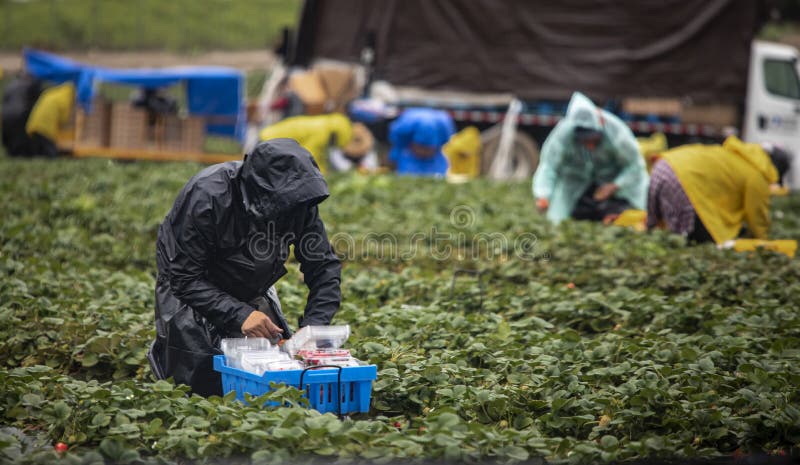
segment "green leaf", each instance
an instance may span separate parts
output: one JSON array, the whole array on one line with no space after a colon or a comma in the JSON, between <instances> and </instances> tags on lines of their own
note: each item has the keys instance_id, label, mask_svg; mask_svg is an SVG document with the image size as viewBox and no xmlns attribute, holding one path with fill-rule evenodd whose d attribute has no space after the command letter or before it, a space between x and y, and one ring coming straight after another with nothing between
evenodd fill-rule
<instances>
[{"instance_id":1,"label":"green leaf","mask_svg":"<svg viewBox=\"0 0 800 465\"><path fill-rule=\"evenodd\" d=\"M111 423L111 417L103 413L99 413L92 417L92 421L91 425L95 427L95 428L99 428L104 426L108 426L109 423Z\"/></svg>"},{"instance_id":2,"label":"green leaf","mask_svg":"<svg viewBox=\"0 0 800 465\"><path fill-rule=\"evenodd\" d=\"M39 394L24 394L21 399L23 405L31 407L38 407L42 405L43 399Z\"/></svg>"},{"instance_id":3,"label":"green leaf","mask_svg":"<svg viewBox=\"0 0 800 465\"><path fill-rule=\"evenodd\" d=\"M173 391L174 387L171 383L165 380L159 380L155 383L154 383L152 387L153 391L158 392L169 392Z\"/></svg>"},{"instance_id":4,"label":"green leaf","mask_svg":"<svg viewBox=\"0 0 800 465\"><path fill-rule=\"evenodd\" d=\"M604 435L600 440L600 444L603 449L614 449L618 447L619 442L616 437L609 435Z\"/></svg>"},{"instance_id":5,"label":"green leaf","mask_svg":"<svg viewBox=\"0 0 800 465\"><path fill-rule=\"evenodd\" d=\"M644 441L645 446L652 450L659 451L663 450L665 445L663 437L657 436L655 437L650 437Z\"/></svg>"},{"instance_id":6,"label":"green leaf","mask_svg":"<svg viewBox=\"0 0 800 465\"><path fill-rule=\"evenodd\" d=\"M700 369L705 372L713 372L715 368L715 366L713 362L710 358L706 357L700 359L697 363Z\"/></svg>"},{"instance_id":7,"label":"green leaf","mask_svg":"<svg viewBox=\"0 0 800 465\"><path fill-rule=\"evenodd\" d=\"M72 411L72 409L63 401L56 401L53 405L53 410L55 418L63 421L64 420L68 419Z\"/></svg>"},{"instance_id":8,"label":"green leaf","mask_svg":"<svg viewBox=\"0 0 800 465\"><path fill-rule=\"evenodd\" d=\"M196 416L187 416L183 421L183 427L186 428L202 429L206 429L210 426L210 422L203 418Z\"/></svg>"},{"instance_id":9,"label":"green leaf","mask_svg":"<svg viewBox=\"0 0 800 465\"><path fill-rule=\"evenodd\" d=\"M499 451L500 455L510 458L510 459L522 462L529 458L529 453L524 448L517 446L506 446Z\"/></svg>"},{"instance_id":10,"label":"green leaf","mask_svg":"<svg viewBox=\"0 0 800 465\"><path fill-rule=\"evenodd\" d=\"M95 366L98 362L98 358L96 354L92 353L85 353L82 358L81 360L81 364L85 367L87 368Z\"/></svg>"},{"instance_id":11,"label":"green leaf","mask_svg":"<svg viewBox=\"0 0 800 465\"><path fill-rule=\"evenodd\" d=\"M288 439L286 438L298 439L302 438L306 433L304 429L296 426L290 428L286 428L280 427L276 428L271 432L272 436L278 439Z\"/></svg>"}]
</instances>

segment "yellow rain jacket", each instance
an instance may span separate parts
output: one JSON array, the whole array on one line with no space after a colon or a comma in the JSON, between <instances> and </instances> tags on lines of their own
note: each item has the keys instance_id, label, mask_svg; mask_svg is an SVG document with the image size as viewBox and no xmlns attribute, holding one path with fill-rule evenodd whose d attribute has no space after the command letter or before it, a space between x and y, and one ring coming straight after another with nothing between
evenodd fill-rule
<instances>
[{"instance_id":1,"label":"yellow rain jacket","mask_svg":"<svg viewBox=\"0 0 800 465\"><path fill-rule=\"evenodd\" d=\"M645 160L648 173L651 173L653 166L662 152L668 150L668 142L665 134L658 132L648 137L641 137L637 138L639 148Z\"/></svg>"},{"instance_id":2,"label":"yellow rain jacket","mask_svg":"<svg viewBox=\"0 0 800 465\"><path fill-rule=\"evenodd\" d=\"M480 155L481 147L480 132L473 126L469 126L451 137L449 141L442 149L449 162L448 175L454 175L463 176L468 179L476 179L480 174Z\"/></svg>"},{"instance_id":3,"label":"yellow rain jacket","mask_svg":"<svg viewBox=\"0 0 800 465\"><path fill-rule=\"evenodd\" d=\"M57 139L58 133L61 126L65 125L70 121L75 101L75 88L71 81L63 84L49 88L43 92L35 104L26 123L26 132L30 135L37 133L42 136L54 141Z\"/></svg>"},{"instance_id":4,"label":"yellow rain jacket","mask_svg":"<svg viewBox=\"0 0 800 465\"><path fill-rule=\"evenodd\" d=\"M676 175L703 224L718 244L737 238L743 222L747 223L750 232L755 239L766 239L769 227L769 216L770 184L777 182L778 174L767 153L757 144L745 143L731 135L721 145L706 145L696 144L683 146L666 152L662 155Z\"/></svg>"},{"instance_id":5,"label":"yellow rain jacket","mask_svg":"<svg viewBox=\"0 0 800 465\"><path fill-rule=\"evenodd\" d=\"M264 128L259 134L262 141L278 138L290 138L296 140L300 145L311 153L323 174L327 172L327 149L330 144L332 136L336 136L336 145L340 147L346 146L352 138L352 124L346 116L338 113L331 114L310 116L298 116L287 118L273 125Z\"/></svg>"}]
</instances>

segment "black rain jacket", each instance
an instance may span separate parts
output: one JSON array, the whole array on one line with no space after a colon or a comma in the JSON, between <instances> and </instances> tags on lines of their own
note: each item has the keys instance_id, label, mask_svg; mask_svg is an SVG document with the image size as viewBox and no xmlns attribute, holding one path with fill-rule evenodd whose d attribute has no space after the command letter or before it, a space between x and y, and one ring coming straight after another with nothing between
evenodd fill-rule
<instances>
[{"instance_id":1,"label":"black rain jacket","mask_svg":"<svg viewBox=\"0 0 800 465\"><path fill-rule=\"evenodd\" d=\"M340 262L333 252L317 207L329 194L327 186L311 154L292 139L274 139L260 144L240 162L228 162L208 167L192 178L181 191L158 231L156 257L158 270L155 317L157 335L149 355L156 377L173 377L175 382L189 385L195 393L205 396L221 393L220 375L213 370L213 355L220 354L220 338L241 336L241 326L257 305L248 303L263 297L279 306L271 286L286 273L285 265L291 245L310 292L300 326L329 324L340 304Z\"/></svg>"},{"instance_id":2,"label":"black rain jacket","mask_svg":"<svg viewBox=\"0 0 800 465\"><path fill-rule=\"evenodd\" d=\"M36 152L30 139L25 130L27 121L32 109L42 92L42 86L41 81L29 75L15 77L3 89L2 103L0 110L2 121L2 144L10 156L20 156L41 155Z\"/></svg>"}]
</instances>

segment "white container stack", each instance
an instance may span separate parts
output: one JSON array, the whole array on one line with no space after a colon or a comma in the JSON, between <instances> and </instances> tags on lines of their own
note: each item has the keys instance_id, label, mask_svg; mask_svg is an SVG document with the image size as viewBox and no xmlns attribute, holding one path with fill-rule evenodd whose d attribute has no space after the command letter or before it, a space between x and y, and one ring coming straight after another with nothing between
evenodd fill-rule
<instances>
[{"instance_id":1,"label":"white container stack","mask_svg":"<svg viewBox=\"0 0 800 465\"><path fill-rule=\"evenodd\" d=\"M221 345L228 366L259 375L269 371L296 370L319 366L336 366L345 367L362 365L360 361L351 356L350 351L340 347L348 340L350 333L349 325L340 325L336 326L307 326L302 328L280 346L274 345L266 338L230 338L222 340Z\"/></svg>"}]
</instances>

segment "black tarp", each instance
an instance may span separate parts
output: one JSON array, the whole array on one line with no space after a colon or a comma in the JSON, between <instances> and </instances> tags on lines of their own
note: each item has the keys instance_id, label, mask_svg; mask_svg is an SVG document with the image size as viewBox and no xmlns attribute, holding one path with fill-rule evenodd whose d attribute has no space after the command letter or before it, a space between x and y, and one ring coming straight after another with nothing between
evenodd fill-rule
<instances>
[{"instance_id":1,"label":"black tarp","mask_svg":"<svg viewBox=\"0 0 800 465\"><path fill-rule=\"evenodd\" d=\"M318 57L357 62L370 33L375 34L375 76L397 85L476 92L509 92L526 99L568 99L573 90L581 90L597 101L626 97L689 97L698 102L740 103L745 95L751 42L757 29L763 3L754 0L328 0L306 0L297 37L294 64L306 64Z\"/></svg>"}]
</instances>

